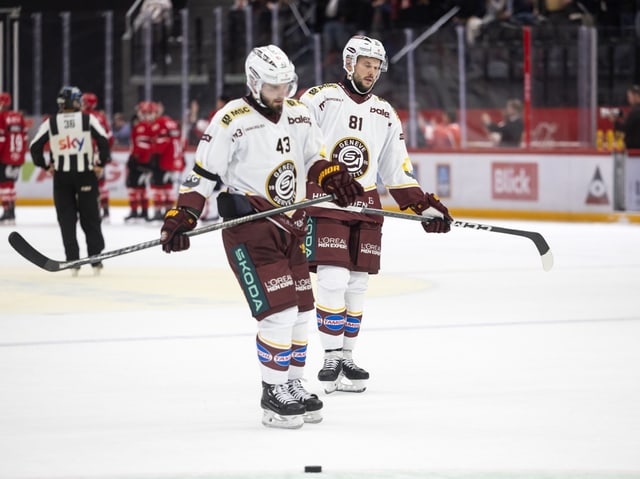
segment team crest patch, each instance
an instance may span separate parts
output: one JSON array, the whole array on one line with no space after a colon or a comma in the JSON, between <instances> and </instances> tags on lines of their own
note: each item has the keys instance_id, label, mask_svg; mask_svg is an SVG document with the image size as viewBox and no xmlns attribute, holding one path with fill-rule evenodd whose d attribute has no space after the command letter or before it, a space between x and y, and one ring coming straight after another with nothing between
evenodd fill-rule
<instances>
[{"instance_id":1,"label":"team crest patch","mask_svg":"<svg viewBox=\"0 0 640 479\"><path fill-rule=\"evenodd\" d=\"M285 161L269 174L267 185L267 189L270 201L277 206L289 206L295 202L296 192L296 183L297 173L295 165L292 161Z\"/></svg>"},{"instance_id":2,"label":"team crest patch","mask_svg":"<svg viewBox=\"0 0 640 479\"><path fill-rule=\"evenodd\" d=\"M368 169L370 161L370 156L366 145L356 138L344 138L337 142L333 148L331 154L331 160L343 163L347 168L352 177L359 178L363 176Z\"/></svg>"}]
</instances>

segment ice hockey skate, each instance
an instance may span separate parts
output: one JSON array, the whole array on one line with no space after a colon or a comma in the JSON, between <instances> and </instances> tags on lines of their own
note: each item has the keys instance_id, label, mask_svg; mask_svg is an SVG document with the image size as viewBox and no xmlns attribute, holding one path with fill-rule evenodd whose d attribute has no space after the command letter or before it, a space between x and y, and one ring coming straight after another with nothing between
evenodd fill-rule
<instances>
[{"instance_id":1,"label":"ice hockey skate","mask_svg":"<svg viewBox=\"0 0 640 479\"><path fill-rule=\"evenodd\" d=\"M323 408L323 404L316 394L309 393L303 386L301 379L292 379L287 382L287 386L290 393L296 400L305 406L305 412L303 416L304 423L318 423L323 420L321 410Z\"/></svg>"},{"instance_id":2,"label":"ice hockey skate","mask_svg":"<svg viewBox=\"0 0 640 479\"><path fill-rule=\"evenodd\" d=\"M101 272L104 267L103 263L101 261L99 262L93 263L91 264L94 277L95 276L100 276Z\"/></svg>"},{"instance_id":3,"label":"ice hockey skate","mask_svg":"<svg viewBox=\"0 0 640 479\"><path fill-rule=\"evenodd\" d=\"M343 350L342 371L342 379L338 388L338 390L349 392L355 392L359 393L366 391L366 384L369 377L369 372L356 365L352 357L352 352L348 350Z\"/></svg>"},{"instance_id":4,"label":"ice hockey skate","mask_svg":"<svg viewBox=\"0 0 640 479\"><path fill-rule=\"evenodd\" d=\"M263 410L262 424L268 427L291 429L296 429L302 427L304 423L303 416L306 410L304 405L296 400L289 391L287 384L269 384L262 382L263 392L261 400L261 406Z\"/></svg>"},{"instance_id":5,"label":"ice hockey skate","mask_svg":"<svg viewBox=\"0 0 640 479\"><path fill-rule=\"evenodd\" d=\"M16 224L15 217L15 208L12 206L8 206L5 210L0 218L0 224L5 225L14 225Z\"/></svg>"},{"instance_id":6,"label":"ice hockey skate","mask_svg":"<svg viewBox=\"0 0 640 479\"><path fill-rule=\"evenodd\" d=\"M325 393L329 394L338 391L359 393L366 391L366 382L369 378L369 373L365 370L357 366L353 361L351 351L326 351L325 355L323 367L318 374L318 380L322 383Z\"/></svg>"}]
</instances>

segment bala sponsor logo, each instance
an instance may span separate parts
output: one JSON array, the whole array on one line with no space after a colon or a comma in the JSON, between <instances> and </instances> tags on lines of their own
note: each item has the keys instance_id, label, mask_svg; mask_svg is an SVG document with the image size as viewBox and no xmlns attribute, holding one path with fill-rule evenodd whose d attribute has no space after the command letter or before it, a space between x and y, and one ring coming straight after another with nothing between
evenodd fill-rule
<instances>
[{"instance_id":1,"label":"bala sponsor logo","mask_svg":"<svg viewBox=\"0 0 640 479\"><path fill-rule=\"evenodd\" d=\"M293 124L311 124L311 120L310 117L305 117L307 116L300 115L300 116L292 118L293 117L288 117L288 122L290 125Z\"/></svg>"},{"instance_id":2,"label":"bala sponsor logo","mask_svg":"<svg viewBox=\"0 0 640 479\"><path fill-rule=\"evenodd\" d=\"M390 113L384 109L373 107L370 108L370 113L372 113L380 115L386 118L390 118Z\"/></svg>"},{"instance_id":3,"label":"bala sponsor logo","mask_svg":"<svg viewBox=\"0 0 640 479\"><path fill-rule=\"evenodd\" d=\"M492 198L497 199L533 201L538 201L538 165L535 163L501 163L491 163L492 175Z\"/></svg>"}]
</instances>

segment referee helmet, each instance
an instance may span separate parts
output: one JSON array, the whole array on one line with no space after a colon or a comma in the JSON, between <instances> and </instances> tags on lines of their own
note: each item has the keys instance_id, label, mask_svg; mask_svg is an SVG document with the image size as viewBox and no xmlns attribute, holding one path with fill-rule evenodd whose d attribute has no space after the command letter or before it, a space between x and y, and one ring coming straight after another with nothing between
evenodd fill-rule
<instances>
[{"instance_id":1,"label":"referee helmet","mask_svg":"<svg viewBox=\"0 0 640 479\"><path fill-rule=\"evenodd\" d=\"M78 87L72 86L63 86L59 92L57 98L57 102L59 109L64 110L81 110L81 103L82 93Z\"/></svg>"}]
</instances>

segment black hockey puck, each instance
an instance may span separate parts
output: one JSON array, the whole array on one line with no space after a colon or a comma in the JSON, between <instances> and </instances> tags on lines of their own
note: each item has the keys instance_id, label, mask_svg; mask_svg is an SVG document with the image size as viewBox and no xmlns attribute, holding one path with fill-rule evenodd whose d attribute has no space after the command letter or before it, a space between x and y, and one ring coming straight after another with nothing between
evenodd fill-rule
<instances>
[{"instance_id":1,"label":"black hockey puck","mask_svg":"<svg viewBox=\"0 0 640 479\"><path fill-rule=\"evenodd\" d=\"M306 467L305 465L304 472L307 473L321 473L322 471L322 466L316 465L307 465Z\"/></svg>"}]
</instances>

